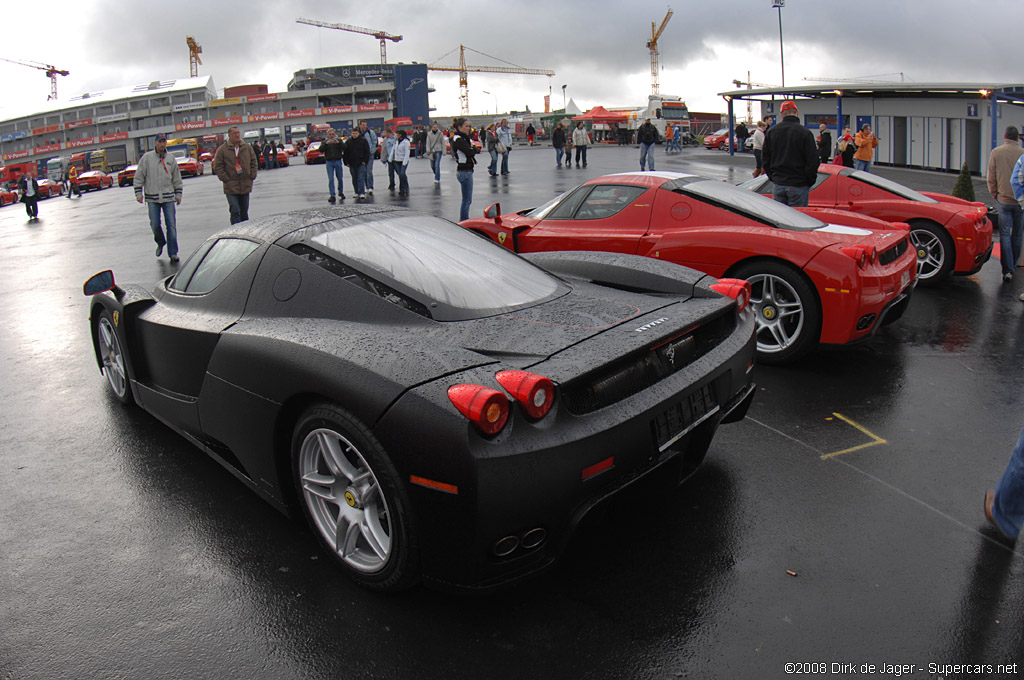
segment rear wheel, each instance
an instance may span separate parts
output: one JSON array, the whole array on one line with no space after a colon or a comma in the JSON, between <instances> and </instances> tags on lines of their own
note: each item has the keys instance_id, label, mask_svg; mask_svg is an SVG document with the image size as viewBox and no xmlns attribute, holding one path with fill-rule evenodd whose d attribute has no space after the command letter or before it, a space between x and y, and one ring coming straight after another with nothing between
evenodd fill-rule
<instances>
[{"instance_id":1,"label":"rear wheel","mask_svg":"<svg viewBox=\"0 0 1024 680\"><path fill-rule=\"evenodd\" d=\"M952 272L955 260L955 251L952 239L947 231L941 226L933 222L925 220L910 220L910 241L916 252L917 258L917 277L920 285L937 285L944 282Z\"/></svg>"},{"instance_id":2,"label":"rear wheel","mask_svg":"<svg viewBox=\"0 0 1024 680\"><path fill-rule=\"evenodd\" d=\"M103 365L102 371L114 396L123 404L132 404L133 399L128 381L125 358L116 331L111 314L104 308L100 313L96 323L96 346Z\"/></svg>"},{"instance_id":3,"label":"rear wheel","mask_svg":"<svg viewBox=\"0 0 1024 680\"><path fill-rule=\"evenodd\" d=\"M758 361L768 364L786 364L797 360L815 347L819 343L822 321L819 300L816 292L795 269L783 263L771 261L760 261L746 264L738 268L732 275L747 280L751 283L752 294L750 303L755 311Z\"/></svg>"},{"instance_id":4,"label":"rear wheel","mask_svg":"<svg viewBox=\"0 0 1024 680\"><path fill-rule=\"evenodd\" d=\"M309 409L300 419L292 439L292 460L295 485L306 518L320 542L350 576L361 585L381 591L396 591L411 587L418 579L418 561L413 539L409 500L398 480L398 474L379 442L354 416L336 406L325 404Z\"/></svg>"}]
</instances>

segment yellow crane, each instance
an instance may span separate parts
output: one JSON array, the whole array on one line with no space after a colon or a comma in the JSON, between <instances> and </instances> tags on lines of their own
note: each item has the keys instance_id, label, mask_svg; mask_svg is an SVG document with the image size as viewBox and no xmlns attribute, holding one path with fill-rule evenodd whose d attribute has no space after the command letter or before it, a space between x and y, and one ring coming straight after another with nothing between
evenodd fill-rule
<instances>
[{"instance_id":1,"label":"yellow crane","mask_svg":"<svg viewBox=\"0 0 1024 680\"><path fill-rule=\"evenodd\" d=\"M51 83L51 90L48 100L57 100L57 75L66 76L70 74L68 70L59 69L55 66L38 62L27 62L8 59L4 58L0 58L0 60L10 63L37 69L43 70L50 79Z\"/></svg>"},{"instance_id":2,"label":"yellow crane","mask_svg":"<svg viewBox=\"0 0 1024 680\"><path fill-rule=\"evenodd\" d=\"M381 63L383 67L387 62L386 53L386 41L398 42L404 39L402 35L395 36L384 31L337 23L331 23L315 20L300 18L295 21L298 23L319 27L339 30L372 36L380 40Z\"/></svg>"},{"instance_id":3,"label":"yellow crane","mask_svg":"<svg viewBox=\"0 0 1024 680\"><path fill-rule=\"evenodd\" d=\"M498 61L504 61L472 49L460 44L459 49L460 55L458 67L441 66L435 63L427 66L428 70L454 72L459 72L460 96L460 107L463 115L469 115L468 82L468 72L517 74L554 76L555 72L547 69L535 69L523 67L512 64L508 67L492 66L467 66L465 59L465 53L466 49ZM447 54L437 60L443 59Z\"/></svg>"},{"instance_id":4,"label":"yellow crane","mask_svg":"<svg viewBox=\"0 0 1024 680\"><path fill-rule=\"evenodd\" d=\"M652 94L656 95L660 94L659 77L659 60L658 41L668 22L673 14L673 10L669 7L665 16L660 26L656 28L655 22L652 22L652 38L646 44L650 52L651 62Z\"/></svg>"},{"instance_id":5,"label":"yellow crane","mask_svg":"<svg viewBox=\"0 0 1024 680\"><path fill-rule=\"evenodd\" d=\"M202 64L201 58L199 56L202 52L202 48L192 36L187 36L186 41L190 55L190 77L194 78L198 76L198 65Z\"/></svg>"}]
</instances>

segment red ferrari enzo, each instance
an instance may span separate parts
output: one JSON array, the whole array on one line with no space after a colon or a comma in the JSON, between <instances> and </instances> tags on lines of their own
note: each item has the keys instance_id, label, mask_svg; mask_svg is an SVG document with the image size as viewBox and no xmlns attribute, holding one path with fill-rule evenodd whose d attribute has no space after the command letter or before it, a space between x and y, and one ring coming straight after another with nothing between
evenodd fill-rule
<instances>
[{"instance_id":1,"label":"red ferrari enzo","mask_svg":"<svg viewBox=\"0 0 1024 680\"><path fill-rule=\"evenodd\" d=\"M915 254L909 246L909 227L847 212L821 209L796 210L721 181L669 172L631 172L598 177L536 208L501 215L499 203L487 207L484 219L468 219L460 225L517 252L593 250L644 255L694 268L720 278L742 278L752 283L752 304L756 312L758 357L762 362L780 364L794 361L821 343L840 345L863 340L903 315L915 282Z\"/></svg>"},{"instance_id":2,"label":"red ferrari enzo","mask_svg":"<svg viewBox=\"0 0 1024 680\"><path fill-rule=\"evenodd\" d=\"M87 171L89 172L80 173L78 177L78 183L81 191L102 190L100 189L109 188L112 184L112 178L108 175L99 171Z\"/></svg>"},{"instance_id":3,"label":"red ferrari enzo","mask_svg":"<svg viewBox=\"0 0 1024 680\"><path fill-rule=\"evenodd\" d=\"M907 222L910 226L910 238L918 259L918 279L922 285L938 284L953 275L969 275L979 271L991 255L993 230L985 205L934 192L919 192L878 175L830 164L821 164L818 171L818 178L810 193L809 203L812 207L841 209L890 221ZM771 196L774 185L766 175L742 183L740 187Z\"/></svg>"}]
</instances>

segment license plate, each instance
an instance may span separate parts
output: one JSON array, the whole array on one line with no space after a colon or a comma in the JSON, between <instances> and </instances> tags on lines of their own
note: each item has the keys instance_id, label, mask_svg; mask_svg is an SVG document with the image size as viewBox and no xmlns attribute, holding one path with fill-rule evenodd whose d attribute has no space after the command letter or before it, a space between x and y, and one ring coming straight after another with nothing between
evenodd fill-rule
<instances>
[{"instance_id":1,"label":"license plate","mask_svg":"<svg viewBox=\"0 0 1024 680\"><path fill-rule=\"evenodd\" d=\"M695 427L719 410L718 406L711 391L710 385L705 385L659 415L652 422L652 429L658 450L662 452L688 433Z\"/></svg>"},{"instance_id":2,"label":"license plate","mask_svg":"<svg viewBox=\"0 0 1024 680\"><path fill-rule=\"evenodd\" d=\"M904 289L909 285L910 279L910 270L907 270L902 273L901 278L900 290Z\"/></svg>"}]
</instances>

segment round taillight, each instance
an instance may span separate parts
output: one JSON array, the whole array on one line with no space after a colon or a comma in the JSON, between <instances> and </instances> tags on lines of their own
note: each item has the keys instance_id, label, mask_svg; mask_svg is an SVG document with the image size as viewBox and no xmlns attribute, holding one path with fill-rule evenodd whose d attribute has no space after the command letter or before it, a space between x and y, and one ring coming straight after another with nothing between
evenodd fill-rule
<instances>
[{"instance_id":1,"label":"round taillight","mask_svg":"<svg viewBox=\"0 0 1024 680\"><path fill-rule=\"evenodd\" d=\"M550 379L527 371L509 370L496 373L496 379L523 408L528 416L533 419L538 419L544 416L550 409L553 403L554 395L553 383Z\"/></svg>"},{"instance_id":2,"label":"round taillight","mask_svg":"<svg viewBox=\"0 0 1024 680\"><path fill-rule=\"evenodd\" d=\"M855 246L845 247L840 248L842 252L855 260L859 268L865 268L868 261L868 255L864 246L859 245Z\"/></svg>"},{"instance_id":3,"label":"round taillight","mask_svg":"<svg viewBox=\"0 0 1024 680\"><path fill-rule=\"evenodd\" d=\"M479 385L471 384L458 384L449 388L447 392L449 399L457 409L479 429L485 434L492 435L500 432L508 420L509 410L509 405L507 397L499 391Z\"/></svg>"},{"instance_id":4,"label":"round taillight","mask_svg":"<svg viewBox=\"0 0 1024 680\"><path fill-rule=\"evenodd\" d=\"M742 312L748 304L751 298L751 284L745 279L723 278L710 285L711 289L722 294L735 299L737 306L737 311Z\"/></svg>"}]
</instances>

